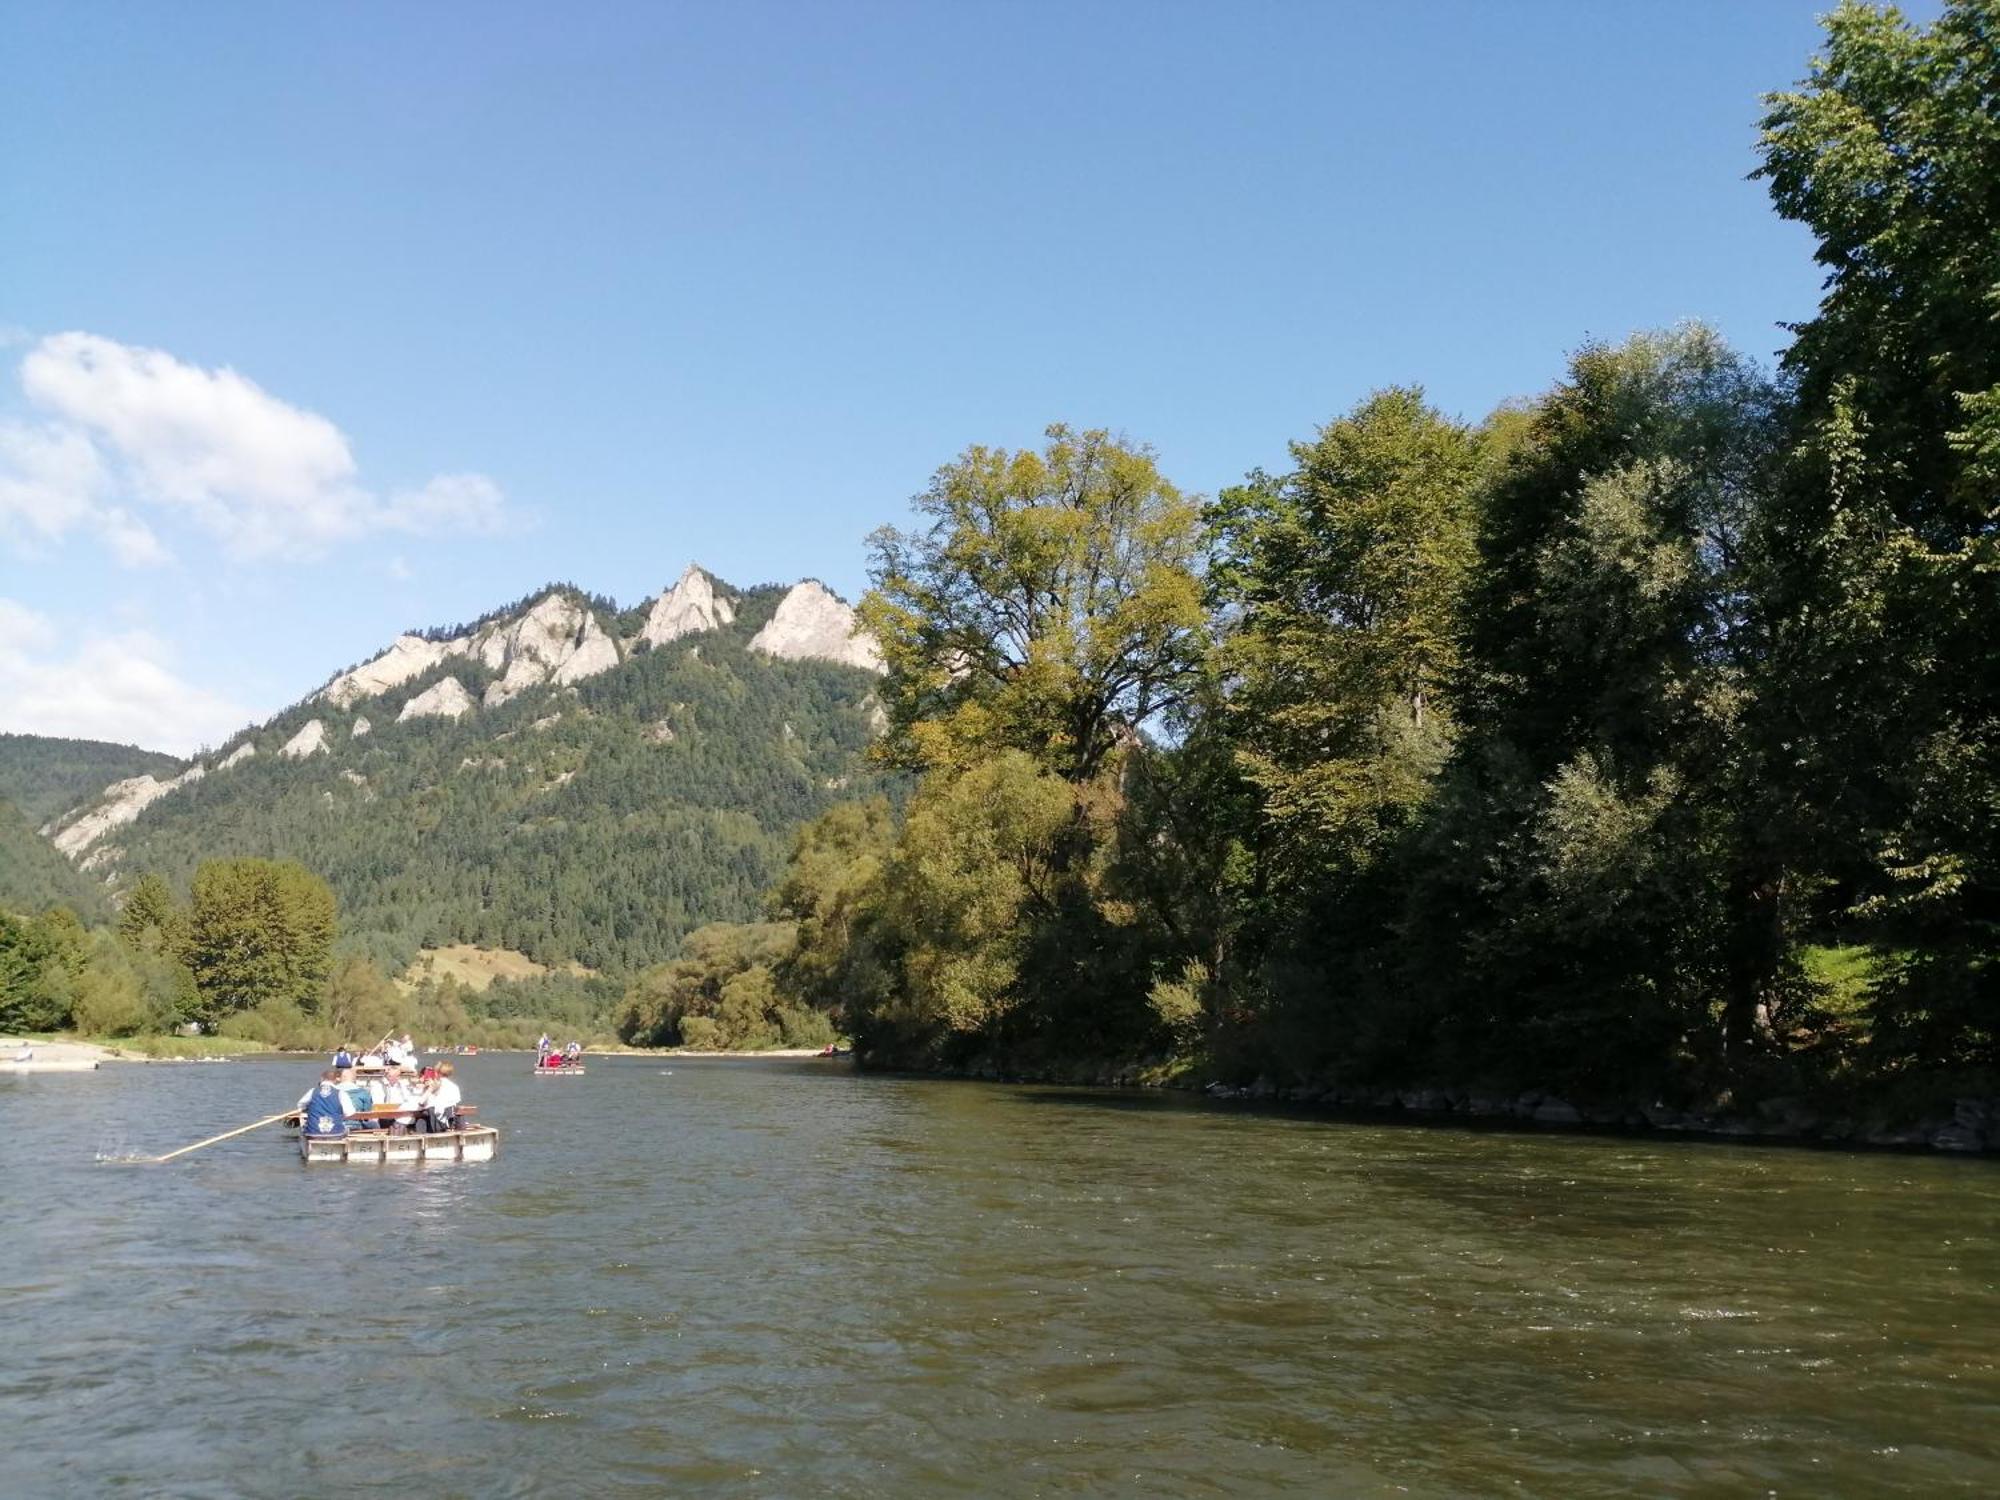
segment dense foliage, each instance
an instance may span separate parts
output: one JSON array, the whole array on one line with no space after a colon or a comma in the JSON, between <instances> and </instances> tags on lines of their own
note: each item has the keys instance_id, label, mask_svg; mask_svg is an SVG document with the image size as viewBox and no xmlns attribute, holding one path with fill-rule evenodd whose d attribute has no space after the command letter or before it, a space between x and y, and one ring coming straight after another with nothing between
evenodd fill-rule
<instances>
[{"instance_id":1,"label":"dense foliage","mask_svg":"<svg viewBox=\"0 0 2000 1500\"><path fill-rule=\"evenodd\" d=\"M2000 128L2000 3L1954 0L1928 30L1865 4L1841 7L1806 83L1767 102L1762 168L1779 211L1814 233L1826 296L1775 372L1763 371L1696 325L1581 349L1555 387L1467 427L1403 388L1380 391L1294 446L1288 473L1259 474L1200 509L1160 475L1149 452L1104 434L1055 428L1039 453L972 448L917 497L918 529L880 532L866 616L883 638L891 729L878 755L920 779L906 814L841 808L801 834L757 960L792 1001L837 1006L866 1058L948 1066L1177 1057L1248 1075L1550 1086L1607 1096L1992 1076L2000 1066L2000 598Z\"/></svg>"},{"instance_id":2,"label":"dense foliage","mask_svg":"<svg viewBox=\"0 0 2000 1500\"><path fill-rule=\"evenodd\" d=\"M637 1045L740 1050L825 1046L835 1038L824 1012L782 998L772 967L793 945L796 933L787 924L754 924L712 924L689 934L676 961L644 971L628 989L617 1027L622 1040Z\"/></svg>"},{"instance_id":3,"label":"dense foliage","mask_svg":"<svg viewBox=\"0 0 2000 1500\"><path fill-rule=\"evenodd\" d=\"M33 826L39 827L58 815L87 801L113 782L147 774L166 780L179 772L182 763L165 754L132 746L79 739L0 733L0 799L14 804Z\"/></svg>"},{"instance_id":4,"label":"dense foliage","mask_svg":"<svg viewBox=\"0 0 2000 1500\"><path fill-rule=\"evenodd\" d=\"M0 911L37 912L59 906L67 908L94 923L108 918L109 904L102 887L61 855L13 803L0 798Z\"/></svg>"},{"instance_id":5,"label":"dense foliage","mask_svg":"<svg viewBox=\"0 0 2000 1500\"><path fill-rule=\"evenodd\" d=\"M71 1030L106 1038L156 1037L183 1027L276 1047L328 1050L343 1042L365 1046L391 1032L413 1031L431 1042L526 1046L543 1030L589 1040L603 1039L619 986L590 976L555 975L474 989L446 978L399 985L363 956L337 957L338 914L327 884L297 864L254 859L205 861L195 870L190 901L180 902L165 881L149 874L127 890L114 926L88 929L65 907L27 918L0 910L0 1032Z\"/></svg>"}]
</instances>

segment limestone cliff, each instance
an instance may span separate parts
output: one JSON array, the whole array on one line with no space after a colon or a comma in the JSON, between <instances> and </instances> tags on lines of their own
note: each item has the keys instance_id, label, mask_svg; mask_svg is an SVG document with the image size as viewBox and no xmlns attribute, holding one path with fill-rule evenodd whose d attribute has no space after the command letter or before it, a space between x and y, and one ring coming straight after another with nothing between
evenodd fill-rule
<instances>
[{"instance_id":1,"label":"limestone cliff","mask_svg":"<svg viewBox=\"0 0 2000 1500\"><path fill-rule=\"evenodd\" d=\"M422 693L407 701L396 719L398 723L421 717L443 717L456 720L473 708L472 697L455 676L447 676Z\"/></svg>"},{"instance_id":2,"label":"limestone cliff","mask_svg":"<svg viewBox=\"0 0 2000 1500\"><path fill-rule=\"evenodd\" d=\"M750 642L750 649L776 658L791 660L824 660L880 673L885 669L876 640L861 630L856 612L822 584L808 579L789 590L768 623Z\"/></svg>"},{"instance_id":3,"label":"limestone cliff","mask_svg":"<svg viewBox=\"0 0 2000 1500\"><path fill-rule=\"evenodd\" d=\"M374 696L409 682L434 667L448 656L463 653L465 640L438 642L407 634L400 637L382 654L359 667L337 677L319 694L338 707L344 708L363 698Z\"/></svg>"},{"instance_id":4,"label":"limestone cliff","mask_svg":"<svg viewBox=\"0 0 2000 1500\"><path fill-rule=\"evenodd\" d=\"M279 751L281 757L298 760L327 751L327 737L324 722L314 718L301 728Z\"/></svg>"},{"instance_id":5,"label":"limestone cliff","mask_svg":"<svg viewBox=\"0 0 2000 1500\"><path fill-rule=\"evenodd\" d=\"M655 648L687 635L713 631L734 622L735 610L732 600L715 590L709 576L691 563L677 582L655 600L638 638Z\"/></svg>"},{"instance_id":6,"label":"limestone cliff","mask_svg":"<svg viewBox=\"0 0 2000 1500\"><path fill-rule=\"evenodd\" d=\"M197 764L172 779L161 781L147 774L114 783L95 802L58 820L42 830L60 851L74 859L115 828L131 823L147 806L176 789L200 779L206 771Z\"/></svg>"}]
</instances>

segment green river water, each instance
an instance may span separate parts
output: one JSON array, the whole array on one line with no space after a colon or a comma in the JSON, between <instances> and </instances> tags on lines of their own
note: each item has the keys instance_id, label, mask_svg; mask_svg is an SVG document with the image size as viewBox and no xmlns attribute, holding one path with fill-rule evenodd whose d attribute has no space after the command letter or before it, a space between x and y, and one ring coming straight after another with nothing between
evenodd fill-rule
<instances>
[{"instance_id":1,"label":"green river water","mask_svg":"<svg viewBox=\"0 0 2000 1500\"><path fill-rule=\"evenodd\" d=\"M308 1169L268 1130L157 1168L100 1164L98 1154L165 1150L286 1105L314 1073L304 1061L106 1068L95 1074L0 1080L1 1491L12 1496L508 1496L1992 1495L2000 1492L2000 1163L1656 1140L1354 1124L1142 1095L857 1076L837 1063L596 1059L583 1079L531 1080L524 1057L487 1055L462 1064L468 1095L503 1133L498 1161L464 1167Z\"/></svg>"}]
</instances>

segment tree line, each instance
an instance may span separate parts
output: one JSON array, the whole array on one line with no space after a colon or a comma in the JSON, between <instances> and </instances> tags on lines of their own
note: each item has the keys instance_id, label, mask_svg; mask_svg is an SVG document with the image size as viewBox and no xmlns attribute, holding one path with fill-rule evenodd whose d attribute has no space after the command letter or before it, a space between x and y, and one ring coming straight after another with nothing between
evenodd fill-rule
<instances>
[{"instance_id":1,"label":"tree line","mask_svg":"<svg viewBox=\"0 0 2000 1500\"><path fill-rule=\"evenodd\" d=\"M1839 8L1804 82L1765 101L1758 171L1778 212L1814 235L1825 294L1772 370L1695 324L1579 349L1554 387L1465 423L1406 386L1379 390L1291 446L1289 463L1201 502L1170 483L1148 448L1105 432L1053 427L1039 451L972 447L916 496L914 524L877 532L865 616L889 663L880 762L915 781L906 812L880 801L832 810L803 832L760 928L704 938L694 968L755 975L765 1017L806 1005L834 1011L868 1059L923 1067L1161 1057L1244 1075L1561 1086L1583 1092L1873 1086L1993 1073L1999 1064L2000 520L2000 48L2000 3L1952 0L1929 28L1867 4ZM720 1015L727 987L657 972L629 998L629 1034L686 1033L676 1014Z\"/></svg>"},{"instance_id":2,"label":"tree line","mask_svg":"<svg viewBox=\"0 0 2000 1500\"><path fill-rule=\"evenodd\" d=\"M586 978L554 976L475 991L449 978L398 986L368 957L343 944L337 902L328 883L296 862L241 858L205 861L197 867L185 902L157 875L142 876L125 894L114 924L88 927L64 906L28 918L0 911L0 1032L45 1033L66 1030L112 1039L162 1035L185 1029L278 1048L328 1050L343 1043L366 1045L391 1032L414 1031L430 1042L525 1046L551 1025L572 1036L597 1037L617 987Z\"/></svg>"}]
</instances>

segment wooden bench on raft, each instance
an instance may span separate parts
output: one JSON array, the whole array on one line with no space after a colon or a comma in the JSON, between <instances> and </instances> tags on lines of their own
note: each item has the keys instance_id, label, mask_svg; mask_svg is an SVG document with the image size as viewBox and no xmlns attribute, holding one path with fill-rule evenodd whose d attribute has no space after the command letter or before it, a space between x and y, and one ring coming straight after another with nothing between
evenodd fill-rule
<instances>
[{"instance_id":1,"label":"wooden bench on raft","mask_svg":"<svg viewBox=\"0 0 2000 1500\"><path fill-rule=\"evenodd\" d=\"M359 1121L386 1124L407 1117L413 1117L422 1111L400 1106L390 1106L365 1110L357 1110L346 1117L349 1122ZM469 1105L460 1105L455 1112L455 1118L469 1124L476 1124L477 1106ZM294 1111L282 1122L289 1128L299 1127L302 1122L301 1112Z\"/></svg>"}]
</instances>

